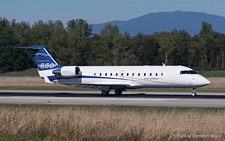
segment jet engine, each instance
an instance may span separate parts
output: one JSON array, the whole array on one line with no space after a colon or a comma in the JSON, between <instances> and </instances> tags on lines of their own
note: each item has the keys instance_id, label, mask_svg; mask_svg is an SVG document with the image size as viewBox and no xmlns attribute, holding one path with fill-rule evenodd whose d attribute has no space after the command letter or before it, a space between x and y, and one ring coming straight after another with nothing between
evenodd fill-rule
<instances>
[{"instance_id":1,"label":"jet engine","mask_svg":"<svg viewBox=\"0 0 225 141\"><path fill-rule=\"evenodd\" d=\"M79 67L78 66L74 67L76 66L66 66L62 67L63 68L53 70L52 73L56 75L57 76L67 77L68 78L73 77L77 77L81 75L81 72Z\"/></svg>"}]
</instances>

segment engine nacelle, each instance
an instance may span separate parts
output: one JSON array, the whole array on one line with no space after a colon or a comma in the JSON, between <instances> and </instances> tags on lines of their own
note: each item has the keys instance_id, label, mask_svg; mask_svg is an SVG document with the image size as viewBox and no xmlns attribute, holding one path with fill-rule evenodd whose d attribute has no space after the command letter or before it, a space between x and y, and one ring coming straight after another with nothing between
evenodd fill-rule
<instances>
[{"instance_id":1,"label":"engine nacelle","mask_svg":"<svg viewBox=\"0 0 225 141\"><path fill-rule=\"evenodd\" d=\"M76 67L72 66L66 66L62 67L63 68L53 70L52 73L58 76L67 77L77 77L81 75L81 72L79 67L77 65Z\"/></svg>"}]
</instances>

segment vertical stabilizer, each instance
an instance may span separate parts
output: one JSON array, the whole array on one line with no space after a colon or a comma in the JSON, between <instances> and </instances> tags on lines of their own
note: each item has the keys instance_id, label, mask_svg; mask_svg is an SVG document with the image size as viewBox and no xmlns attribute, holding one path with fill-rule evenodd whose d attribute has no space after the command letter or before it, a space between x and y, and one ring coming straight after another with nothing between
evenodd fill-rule
<instances>
[{"instance_id":1,"label":"vertical stabilizer","mask_svg":"<svg viewBox=\"0 0 225 141\"><path fill-rule=\"evenodd\" d=\"M32 45L34 46L29 46L28 49L29 49L34 60L37 66L39 71L52 69L57 68L58 68L58 65L56 61L55 61L44 47L40 45Z\"/></svg>"},{"instance_id":2,"label":"vertical stabilizer","mask_svg":"<svg viewBox=\"0 0 225 141\"><path fill-rule=\"evenodd\" d=\"M52 70L53 70L57 68L62 68L58 64L52 57L44 47L40 45L32 45L34 46L24 47L14 47L17 48L24 48L29 49L30 52L38 68L38 72L40 76L40 77L44 79L46 83L54 83L51 81L56 80L56 78L54 74L52 74Z\"/></svg>"}]
</instances>

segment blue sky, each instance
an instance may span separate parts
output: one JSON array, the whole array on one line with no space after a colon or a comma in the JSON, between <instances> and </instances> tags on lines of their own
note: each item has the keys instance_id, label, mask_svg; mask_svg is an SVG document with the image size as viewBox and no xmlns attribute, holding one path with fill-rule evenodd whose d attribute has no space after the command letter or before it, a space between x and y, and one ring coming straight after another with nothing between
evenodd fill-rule
<instances>
[{"instance_id":1,"label":"blue sky","mask_svg":"<svg viewBox=\"0 0 225 141\"><path fill-rule=\"evenodd\" d=\"M187 11L202 12L221 16L225 17L225 0L0 0L0 17L5 17L9 20L16 19L17 22L24 21L28 22L31 24L39 20L42 20L46 22L49 20L60 20L64 23L72 19L84 19L90 24L107 22L115 20L127 20L141 16L150 13L169 11Z\"/></svg>"}]
</instances>

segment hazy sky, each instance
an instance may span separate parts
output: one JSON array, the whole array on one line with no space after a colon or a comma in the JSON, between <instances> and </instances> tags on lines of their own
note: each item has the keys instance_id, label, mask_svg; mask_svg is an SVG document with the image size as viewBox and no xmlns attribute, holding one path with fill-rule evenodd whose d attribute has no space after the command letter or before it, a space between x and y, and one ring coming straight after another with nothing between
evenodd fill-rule
<instances>
[{"instance_id":1,"label":"hazy sky","mask_svg":"<svg viewBox=\"0 0 225 141\"><path fill-rule=\"evenodd\" d=\"M115 20L127 20L141 16L150 13L169 11L185 11L202 12L221 16L225 17L225 0L0 0L0 17L5 17L9 20L16 19L17 22L24 21L28 22L31 24L39 20L47 21L50 20L60 20L64 23L67 23L68 20L75 19L84 19L90 24L98 23L107 22Z\"/></svg>"}]
</instances>

